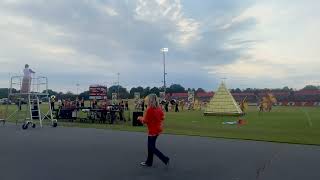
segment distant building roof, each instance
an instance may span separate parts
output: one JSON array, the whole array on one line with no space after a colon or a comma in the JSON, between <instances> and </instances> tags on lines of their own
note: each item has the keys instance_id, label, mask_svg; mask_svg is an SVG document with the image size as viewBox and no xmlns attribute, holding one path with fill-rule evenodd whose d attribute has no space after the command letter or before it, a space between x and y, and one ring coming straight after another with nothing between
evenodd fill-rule
<instances>
[{"instance_id":1,"label":"distant building roof","mask_svg":"<svg viewBox=\"0 0 320 180\"><path fill-rule=\"evenodd\" d=\"M254 93L230 93L234 96L254 96Z\"/></svg>"},{"instance_id":2,"label":"distant building roof","mask_svg":"<svg viewBox=\"0 0 320 180\"><path fill-rule=\"evenodd\" d=\"M214 93L215 92L198 92L196 95L196 97L213 97Z\"/></svg>"},{"instance_id":3,"label":"distant building roof","mask_svg":"<svg viewBox=\"0 0 320 180\"><path fill-rule=\"evenodd\" d=\"M188 93L172 93L172 95L170 96L175 97L180 97L180 98L184 97L188 97Z\"/></svg>"},{"instance_id":4,"label":"distant building roof","mask_svg":"<svg viewBox=\"0 0 320 180\"><path fill-rule=\"evenodd\" d=\"M301 91L296 91L295 94L298 95L320 95L320 90L299 90Z\"/></svg>"}]
</instances>

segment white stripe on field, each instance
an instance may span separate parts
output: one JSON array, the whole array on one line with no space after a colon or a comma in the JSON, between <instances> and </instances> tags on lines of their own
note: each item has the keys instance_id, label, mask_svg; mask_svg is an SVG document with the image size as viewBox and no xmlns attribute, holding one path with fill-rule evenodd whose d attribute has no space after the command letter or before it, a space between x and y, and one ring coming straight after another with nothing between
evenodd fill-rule
<instances>
[{"instance_id":1,"label":"white stripe on field","mask_svg":"<svg viewBox=\"0 0 320 180\"><path fill-rule=\"evenodd\" d=\"M307 117L309 126L312 127L313 125L310 117L308 112L304 110L303 112L304 112Z\"/></svg>"}]
</instances>

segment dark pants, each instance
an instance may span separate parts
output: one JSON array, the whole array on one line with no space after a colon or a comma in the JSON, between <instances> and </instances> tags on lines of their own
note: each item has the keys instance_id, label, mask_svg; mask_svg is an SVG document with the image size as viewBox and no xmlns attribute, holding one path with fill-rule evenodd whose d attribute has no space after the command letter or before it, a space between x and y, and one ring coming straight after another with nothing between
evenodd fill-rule
<instances>
[{"instance_id":1,"label":"dark pants","mask_svg":"<svg viewBox=\"0 0 320 180\"><path fill-rule=\"evenodd\" d=\"M114 124L115 118L116 120L116 115L114 111L111 111L110 114L110 124Z\"/></svg>"},{"instance_id":2,"label":"dark pants","mask_svg":"<svg viewBox=\"0 0 320 180\"><path fill-rule=\"evenodd\" d=\"M55 106L54 108L55 104L54 102L51 102L51 110L55 110Z\"/></svg>"},{"instance_id":3,"label":"dark pants","mask_svg":"<svg viewBox=\"0 0 320 180\"><path fill-rule=\"evenodd\" d=\"M148 136L148 155L146 163L148 166L152 166L153 162L153 158L154 154L164 163L167 164L169 160L169 158L167 157L159 151L156 147L156 141L158 136Z\"/></svg>"}]
</instances>

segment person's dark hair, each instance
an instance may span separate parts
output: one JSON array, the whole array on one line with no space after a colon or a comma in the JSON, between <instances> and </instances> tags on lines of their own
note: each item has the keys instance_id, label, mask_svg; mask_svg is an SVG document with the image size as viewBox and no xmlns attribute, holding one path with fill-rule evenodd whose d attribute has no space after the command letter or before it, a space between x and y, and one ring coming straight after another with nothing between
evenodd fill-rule
<instances>
[{"instance_id":1,"label":"person's dark hair","mask_svg":"<svg viewBox=\"0 0 320 180\"><path fill-rule=\"evenodd\" d=\"M29 68L29 65L27 64L25 64L25 68Z\"/></svg>"}]
</instances>

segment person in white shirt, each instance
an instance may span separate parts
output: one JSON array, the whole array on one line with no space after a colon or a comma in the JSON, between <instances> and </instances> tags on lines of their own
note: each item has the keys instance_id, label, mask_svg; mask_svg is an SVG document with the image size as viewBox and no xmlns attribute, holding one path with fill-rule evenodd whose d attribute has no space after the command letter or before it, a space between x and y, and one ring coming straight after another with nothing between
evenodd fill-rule
<instances>
[{"instance_id":1,"label":"person in white shirt","mask_svg":"<svg viewBox=\"0 0 320 180\"><path fill-rule=\"evenodd\" d=\"M23 71L24 73L24 77L31 78L31 74L36 72L34 72L34 71L30 69L28 63L27 65L26 63L25 68Z\"/></svg>"},{"instance_id":2,"label":"person in white shirt","mask_svg":"<svg viewBox=\"0 0 320 180\"><path fill-rule=\"evenodd\" d=\"M36 73L34 71L30 69L28 64L26 64L24 69L23 72L24 74L22 83L21 92L22 93L28 93L30 92L30 88L32 77L31 78L32 74Z\"/></svg>"}]
</instances>

